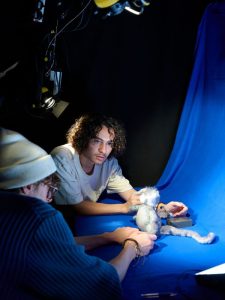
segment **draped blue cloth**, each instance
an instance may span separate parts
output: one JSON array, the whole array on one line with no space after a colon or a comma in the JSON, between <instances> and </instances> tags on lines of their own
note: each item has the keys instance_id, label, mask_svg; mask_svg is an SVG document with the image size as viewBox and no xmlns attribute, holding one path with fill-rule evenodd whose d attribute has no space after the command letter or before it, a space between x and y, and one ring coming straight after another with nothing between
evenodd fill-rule
<instances>
[{"instance_id":1,"label":"draped blue cloth","mask_svg":"<svg viewBox=\"0 0 225 300\"><path fill-rule=\"evenodd\" d=\"M140 294L151 292L175 292L179 294L172 299L224 299L223 292L218 288L202 285L196 282L194 274L197 272L225 262L225 1L218 1L207 6L199 26L195 52L195 61L191 78L174 145L171 155L163 173L157 184L163 202L178 201L186 203L194 224L190 229L195 230L203 235L211 231L218 235L212 244L203 245L187 237L163 236L159 237L155 244L155 247L148 256L132 263L122 284L125 299L143 299ZM79 217L76 222L76 229L79 234L93 234L113 230L120 226L136 226L131 215L112 215L110 216L99 216ZM115 256L120 250L121 246L109 245L91 252L107 260ZM102 200L107 203L121 200L117 197L114 199L110 198Z\"/></svg>"},{"instance_id":2,"label":"draped blue cloth","mask_svg":"<svg viewBox=\"0 0 225 300\"><path fill-rule=\"evenodd\" d=\"M164 201L168 201L176 199L186 203L197 215L197 224L201 222L208 225L209 229L219 229L225 226L225 219L224 215L225 205L225 1L210 4L207 8L204 14L199 28L196 46L196 57L192 75L176 138L174 147L167 165L157 185L161 192L161 196ZM224 235L222 231L220 237L224 239Z\"/></svg>"}]
</instances>

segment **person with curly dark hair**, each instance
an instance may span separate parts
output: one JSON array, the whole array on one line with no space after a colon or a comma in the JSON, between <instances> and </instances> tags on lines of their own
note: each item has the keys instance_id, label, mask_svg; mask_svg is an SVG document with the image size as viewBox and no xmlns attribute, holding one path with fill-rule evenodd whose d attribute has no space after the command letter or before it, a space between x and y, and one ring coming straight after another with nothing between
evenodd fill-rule
<instances>
[{"instance_id":1,"label":"person with curly dark hair","mask_svg":"<svg viewBox=\"0 0 225 300\"><path fill-rule=\"evenodd\" d=\"M62 208L60 209L64 214L67 219L71 216L71 206L80 214L94 215L103 214L116 214L120 213L125 214L130 212L132 206L141 204L137 191L133 188L128 180L123 176L121 168L118 163L117 157L124 152L126 144L126 139L125 130L122 124L114 118L99 114L93 113L83 115L77 119L67 132L67 144L59 146L53 149L51 153L57 167L57 171L61 180L61 184L58 192L55 197L55 203ZM124 203L114 204L107 204L98 202L99 197L105 189L109 193L118 193L120 197L124 200ZM170 209L177 210L180 214L187 210L186 206L179 204L178 206L170 204Z\"/></svg>"}]
</instances>

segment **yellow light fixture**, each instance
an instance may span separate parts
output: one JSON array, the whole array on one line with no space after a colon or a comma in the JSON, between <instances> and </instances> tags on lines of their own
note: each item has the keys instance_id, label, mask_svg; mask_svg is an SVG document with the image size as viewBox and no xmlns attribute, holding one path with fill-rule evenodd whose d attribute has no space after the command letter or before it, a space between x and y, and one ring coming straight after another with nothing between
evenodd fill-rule
<instances>
[{"instance_id":1,"label":"yellow light fixture","mask_svg":"<svg viewBox=\"0 0 225 300\"><path fill-rule=\"evenodd\" d=\"M114 5L116 3L120 1L118 0L94 0L95 3L97 7L102 8L107 8Z\"/></svg>"}]
</instances>

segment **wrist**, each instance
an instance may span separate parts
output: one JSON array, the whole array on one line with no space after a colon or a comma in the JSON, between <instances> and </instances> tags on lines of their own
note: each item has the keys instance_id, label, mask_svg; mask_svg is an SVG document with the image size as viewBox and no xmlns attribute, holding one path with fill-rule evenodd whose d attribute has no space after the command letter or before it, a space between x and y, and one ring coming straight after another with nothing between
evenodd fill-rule
<instances>
[{"instance_id":1,"label":"wrist","mask_svg":"<svg viewBox=\"0 0 225 300\"><path fill-rule=\"evenodd\" d=\"M121 204L122 206L122 211L121 212L125 214L129 213L130 209L130 206L129 202L125 202L127 203Z\"/></svg>"},{"instance_id":2,"label":"wrist","mask_svg":"<svg viewBox=\"0 0 225 300\"><path fill-rule=\"evenodd\" d=\"M141 250L139 244L136 240L131 238L128 238L124 240L122 244L122 247L123 249L128 247L132 247L134 250L134 258L136 258L141 256Z\"/></svg>"},{"instance_id":3,"label":"wrist","mask_svg":"<svg viewBox=\"0 0 225 300\"><path fill-rule=\"evenodd\" d=\"M113 232L105 232L101 234L102 238L108 243L109 242L114 242L115 241Z\"/></svg>"}]
</instances>

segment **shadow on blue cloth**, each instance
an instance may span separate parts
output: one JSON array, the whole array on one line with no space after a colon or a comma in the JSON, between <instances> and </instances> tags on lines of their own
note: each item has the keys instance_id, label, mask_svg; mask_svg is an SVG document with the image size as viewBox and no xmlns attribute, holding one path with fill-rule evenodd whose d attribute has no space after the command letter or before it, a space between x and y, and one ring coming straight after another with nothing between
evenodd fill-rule
<instances>
[{"instance_id":1,"label":"shadow on blue cloth","mask_svg":"<svg viewBox=\"0 0 225 300\"><path fill-rule=\"evenodd\" d=\"M124 293L124 299L143 299L140 294L152 292L175 292L179 294L171 299L211 299L216 300L225 299L220 288L197 284L194 275L197 272L225 262L225 1L210 3L206 9L200 24L196 44L195 63L173 150L167 165L157 184L163 202L178 201L186 203L194 223L191 229L195 230L204 235L211 231L218 235L213 243L209 245L198 244L195 240L186 237L168 236L161 237L155 242L155 247L149 256L133 262L128 271L127 275L122 284ZM78 234L94 234L112 230L122 226L131 226L136 227L132 215L122 215L78 217L75 225ZM108 260L115 256L122 248L118 245L108 245L92 252L92 254ZM102 201L115 203L120 200L118 196L110 195Z\"/></svg>"}]
</instances>

